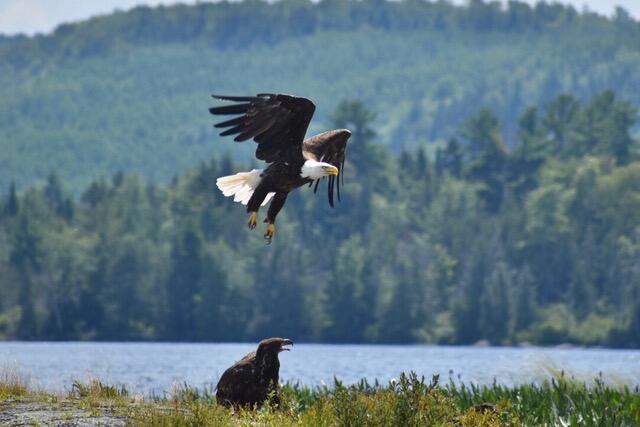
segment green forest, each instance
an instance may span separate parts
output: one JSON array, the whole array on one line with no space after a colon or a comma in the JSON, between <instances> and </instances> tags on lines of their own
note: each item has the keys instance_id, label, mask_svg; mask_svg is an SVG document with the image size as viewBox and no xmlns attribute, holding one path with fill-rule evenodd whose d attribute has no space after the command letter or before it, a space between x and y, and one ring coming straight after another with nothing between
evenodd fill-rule
<instances>
[{"instance_id":1,"label":"green forest","mask_svg":"<svg viewBox=\"0 0 640 427\"><path fill-rule=\"evenodd\" d=\"M513 148L518 138L518 119L530 105L541 109L562 93L572 93L583 103L605 90L614 90L622 100L640 105L640 24L621 8L610 18L553 3L530 4L510 0L505 7L494 1L471 0L468 6L458 7L443 1L324 0L312 3L305 0L251 1L149 8L141 7L58 27L53 33L35 36L0 37L0 188L7 189L13 179L19 191L45 181L53 169L76 197L99 176L133 172L152 182L166 184L201 161L230 154L235 162L248 163L252 148L222 144L213 136L207 111L210 93L251 94L262 92L288 92L314 99L318 109L311 132L324 130L331 124L331 114L341 99L359 99L377 114L370 127L376 130L377 140L396 155L426 145L443 147L468 118L487 106L502 124L504 143Z\"/></svg>"},{"instance_id":2,"label":"green forest","mask_svg":"<svg viewBox=\"0 0 640 427\"><path fill-rule=\"evenodd\" d=\"M264 245L262 230L248 231L243 207L223 197L214 185L216 177L254 166L222 155L202 163L162 185L134 174L117 173L91 181L76 196L59 172L51 172L45 182L20 190L10 183L0 205L0 339L228 341L255 341L266 336L286 336L302 342L444 343L465 345L483 340L495 345L571 343L623 347L640 347L640 141L631 133L638 120L637 108L611 91L602 91L586 101L564 93L540 107L533 104L517 118L513 144L506 143L507 126L493 109L479 108L463 120L453 136L435 149L407 148L396 154L380 142L375 111L360 100L343 100L327 116L327 125L352 129L342 202L330 210L324 193L305 188L293 193L278 220L278 235L271 246Z\"/></svg>"}]
</instances>

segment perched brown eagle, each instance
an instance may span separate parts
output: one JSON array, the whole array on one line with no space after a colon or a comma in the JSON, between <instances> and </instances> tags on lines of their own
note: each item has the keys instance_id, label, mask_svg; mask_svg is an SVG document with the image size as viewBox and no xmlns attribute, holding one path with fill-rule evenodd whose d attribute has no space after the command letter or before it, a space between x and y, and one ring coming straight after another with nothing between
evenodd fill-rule
<instances>
[{"instance_id":1,"label":"perched brown eagle","mask_svg":"<svg viewBox=\"0 0 640 427\"><path fill-rule=\"evenodd\" d=\"M256 351L250 353L224 372L216 387L216 396L217 402L224 405L241 406L250 406L261 405L273 390L276 400L279 381L279 369L280 365L278 357L279 352L290 350L285 345L293 345L292 340L280 338L268 338L260 342Z\"/></svg>"},{"instance_id":2,"label":"perched brown eagle","mask_svg":"<svg viewBox=\"0 0 640 427\"><path fill-rule=\"evenodd\" d=\"M255 96L222 96L212 95L217 99L236 102L232 105L210 108L210 112L215 115L238 115L238 117L216 124L216 128L229 128L221 132L220 136L237 135L233 140L240 142L252 139L258 144L255 155L258 159L270 163L265 169L258 169L218 178L217 185L225 196L234 196L234 201L246 205L249 216L248 227L253 230L256 226L258 210L272 199L265 221L268 225L264 237L270 243L275 234L275 219L285 203L288 193L305 184L310 184L316 181L314 192L317 191L319 180L328 176L328 192L329 204L333 208L334 198L334 187L337 187L338 200L340 200L340 181L335 178L343 170L345 159L346 145L351 134L350 130L342 129L325 132L305 140L305 135L315 110L315 105L309 99L281 94L259 94Z\"/></svg>"}]
</instances>

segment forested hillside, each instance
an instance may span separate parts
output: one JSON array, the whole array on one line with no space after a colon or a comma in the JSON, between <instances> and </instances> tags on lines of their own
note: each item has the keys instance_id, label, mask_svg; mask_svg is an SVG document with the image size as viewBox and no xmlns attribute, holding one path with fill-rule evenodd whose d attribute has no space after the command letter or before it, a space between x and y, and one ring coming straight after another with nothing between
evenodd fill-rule
<instances>
[{"instance_id":1,"label":"forested hillside","mask_svg":"<svg viewBox=\"0 0 640 427\"><path fill-rule=\"evenodd\" d=\"M510 147L505 143L503 126L492 110L480 109L464 121L457 134L429 158L423 149L403 151L398 157L377 142L370 112L362 102L344 101L333 112L328 124L355 130L348 152L343 200L334 210L328 208L325 193L304 189L292 194L278 221L279 232L271 246L265 246L261 230L248 231L243 207L222 197L213 185L216 177L249 168L222 157L201 164L164 187L129 174L93 181L75 201L58 175L50 175L46 184L18 192L12 188L0 203L0 339L180 340L251 341L278 334L301 341L473 343L484 338L493 344L513 344L526 341L541 344L570 342L594 345L640 346L640 144L629 133L638 119L636 109L607 90L584 103L569 95L558 96L543 109L528 108L517 121L515 143Z\"/></svg>"},{"instance_id":2,"label":"forested hillside","mask_svg":"<svg viewBox=\"0 0 640 427\"><path fill-rule=\"evenodd\" d=\"M468 117L483 107L491 108L504 125L505 144L512 147L517 138L516 120L530 104L541 107L562 93L575 93L583 100L610 88L632 104L640 104L640 25L620 9L612 20L556 4L540 3L535 7L513 0L503 10L498 4L474 0L467 7L456 7L445 2L368 0L364 1L325 0L317 3L293 0L269 3L254 1L151 8L143 7L60 27L54 33L35 37L0 37L0 188L7 188L12 179L23 189L56 170L76 195L97 176L124 171L167 182L177 173L230 149L238 161L246 161L250 150L219 142L211 128L207 110L210 92L250 94L267 91L281 91L308 96L318 103L318 113L312 132L330 125L329 114L341 99L360 99L377 114L373 125L381 142L395 153L431 143L444 144Z\"/></svg>"}]
</instances>

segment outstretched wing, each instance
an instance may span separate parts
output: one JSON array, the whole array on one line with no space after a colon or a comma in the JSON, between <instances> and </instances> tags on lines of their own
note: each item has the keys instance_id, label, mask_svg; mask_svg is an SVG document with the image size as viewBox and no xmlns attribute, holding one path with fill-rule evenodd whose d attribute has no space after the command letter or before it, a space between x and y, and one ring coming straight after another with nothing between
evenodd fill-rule
<instances>
[{"instance_id":1,"label":"outstretched wing","mask_svg":"<svg viewBox=\"0 0 640 427\"><path fill-rule=\"evenodd\" d=\"M328 179L328 198L330 206L334 207L334 188L337 187L337 194L339 202L340 200L340 181L344 182L344 166L346 154L346 148L347 142L351 135L350 131L346 129L339 129L322 133L306 140L303 144L303 156L308 159L329 163L338 168L340 172L340 177L330 176ZM319 179L315 184L314 192L318 190Z\"/></svg>"},{"instance_id":2,"label":"outstretched wing","mask_svg":"<svg viewBox=\"0 0 640 427\"><path fill-rule=\"evenodd\" d=\"M315 110L315 105L309 99L281 94L259 94L253 97L241 97L212 95L217 99L236 102L236 104L210 108L211 115L238 115L238 117L216 124L215 128L228 128L219 134L222 136L237 135L234 139L238 143L252 138L258 145L256 152L256 157L267 162L271 162L281 159L291 159L295 156L301 157L301 146L310 122Z\"/></svg>"}]
</instances>

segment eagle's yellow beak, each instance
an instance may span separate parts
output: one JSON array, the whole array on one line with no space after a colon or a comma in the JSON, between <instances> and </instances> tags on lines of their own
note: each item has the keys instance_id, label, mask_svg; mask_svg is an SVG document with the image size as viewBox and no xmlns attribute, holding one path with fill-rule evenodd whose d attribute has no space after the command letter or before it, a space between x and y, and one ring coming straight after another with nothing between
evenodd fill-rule
<instances>
[{"instance_id":1,"label":"eagle's yellow beak","mask_svg":"<svg viewBox=\"0 0 640 427\"><path fill-rule=\"evenodd\" d=\"M336 176L339 175L339 170L337 167L331 166L332 167L327 167L327 171L328 175L332 176Z\"/></svg>"}]
</instances>

